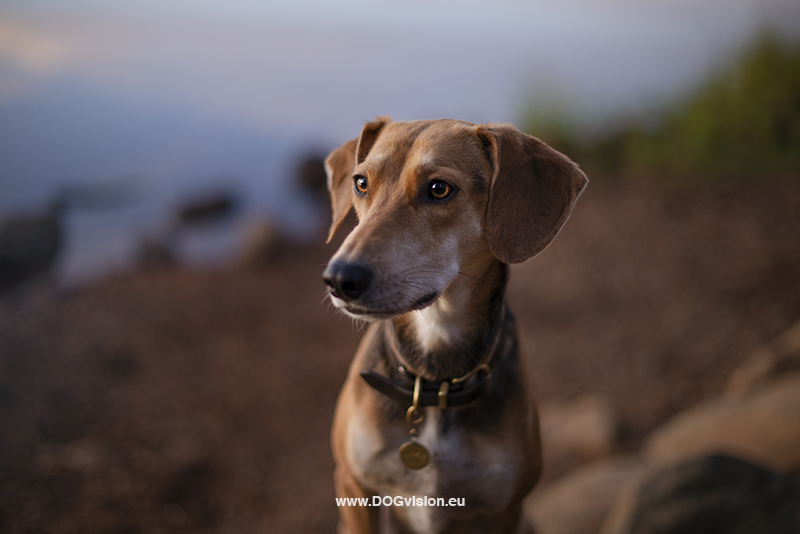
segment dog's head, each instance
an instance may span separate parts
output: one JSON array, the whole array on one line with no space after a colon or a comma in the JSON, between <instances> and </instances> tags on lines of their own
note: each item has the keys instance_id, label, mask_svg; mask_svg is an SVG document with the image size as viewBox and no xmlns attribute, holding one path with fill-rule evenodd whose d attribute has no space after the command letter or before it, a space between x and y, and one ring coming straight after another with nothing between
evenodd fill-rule
<instances>
[{"instance_id":1,"label":"dog's head","mask_svg":"<svg viewBox=\"0 0 800 534\"><path fill-rule=\"evenodd\" d=\"M573 162L541 141L507 125L479 125L453 120L398 122L382 117L365 125L359 138L348 142L330 154L326 160L333 215L328 241L333 237L350 209L354 208L359 222L327 265L324 276L335 306L362 319L390 317L428 306L440 296L460 271L469 273L495 258L505 263L521 263L546 248L564 224L588 179Z\"/></svg>"}]
</instances>

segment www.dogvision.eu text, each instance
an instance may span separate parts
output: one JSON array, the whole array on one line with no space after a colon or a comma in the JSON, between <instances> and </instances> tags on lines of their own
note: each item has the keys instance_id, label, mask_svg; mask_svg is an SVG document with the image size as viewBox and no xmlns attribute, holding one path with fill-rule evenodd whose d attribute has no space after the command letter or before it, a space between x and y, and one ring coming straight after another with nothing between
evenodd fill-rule
<instances>
[{"instance_id":1,"label":"www.dogvision.eu text","mask_svg":"<svg viewBox=\"0 0 800 534\"><path fill-rule=\"evenodd\" d=\"M465 498L451 498L447 499L443 498L418 497L414 496L409 497L393 496L380 496L376 495L371 498L336 498L336 502L337 506L393 506L404 506L408 507L413 506L441 506L445 507L450 506L465 506Z\"/></svg>"}]
</instances>

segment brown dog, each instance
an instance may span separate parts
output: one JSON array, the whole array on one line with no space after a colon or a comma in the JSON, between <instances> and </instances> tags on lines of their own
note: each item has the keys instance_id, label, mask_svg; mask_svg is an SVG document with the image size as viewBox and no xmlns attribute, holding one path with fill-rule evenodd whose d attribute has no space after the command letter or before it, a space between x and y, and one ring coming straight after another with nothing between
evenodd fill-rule
<instances>
[{"instance_id":1,"label":"brown dog","mask_svg":"<svg viewBox=\"0 0 800 534\"><path fill-rule=\"evenodd\" d=\"M511 125L479 125L453 120L394 122L381 117L365 126L360 136L334 151L326 160L333 213L329 241L353 206L360 221L327 265L324 275L334 305L352 317L372 322L362 340L336 405L332 434L341 533L394 532L439 533L513 533L528 528L521 514L521 501L537 481L542 467L537 412L529 398L518 350L514 319L504 303L508 264L526 261L550 243L567 219L587 179L574 163L536 138L523 134Z\"/></svg>"}]
</instances>

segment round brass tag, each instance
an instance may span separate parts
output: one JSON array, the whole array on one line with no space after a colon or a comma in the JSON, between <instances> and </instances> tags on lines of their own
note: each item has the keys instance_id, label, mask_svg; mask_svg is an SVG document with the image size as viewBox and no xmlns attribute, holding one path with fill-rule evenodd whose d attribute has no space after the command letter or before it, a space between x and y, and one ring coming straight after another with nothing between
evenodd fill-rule
<instances>
[{"instance_id":1,"label":"round brass tag","mask_svg":"<svg viewBox=\"0 0 800 534\"><path fill-rule=\"evenodd\" d=\"M420 469L426 466L429 460L429 453L424 447L415 441L411 441L403 444L399 450L401 460L405 466L411 469Z\"/></svg>"}]
</instances>

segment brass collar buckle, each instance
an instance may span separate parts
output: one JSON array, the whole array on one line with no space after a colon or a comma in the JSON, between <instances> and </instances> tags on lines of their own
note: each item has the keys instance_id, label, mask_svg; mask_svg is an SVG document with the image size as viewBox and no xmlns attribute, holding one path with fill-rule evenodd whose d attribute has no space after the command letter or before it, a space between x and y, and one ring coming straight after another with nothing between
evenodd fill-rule
<instances>
[{"instance_id":1,"label":"brass collar buckle","mask_svg":"<svg viewBox=\"0 0 800 534\"><path fill-rule=\"evenodd\" d=\"M438 392L438 408L445 409L448 407L448 396L451 384L454 385L464 383L477 373L483 370L486 379L491 378L491 367L487 364L482 364L463 376L441 382Z\"/></svg>"},{"instance_id":2,"label":"brass collar buckle","mask_svg":"<svg viewBox=\"0 0 800 534\"><path fill-rule=\"evenodd\" d=\"M443 409L448 408L448 397L450 389L450 385L464 383L477 373L481 371L485 373L485 379L491 378L491 370L488 364L482 364L463 376L441 382L439 387L437 396L438 400L438 408ZM420 396L422 388L422 379L421 375L416 375L413 388L412 403L406 413L406 421L412 427L421 423L424 421L424 413L420 408Z\"/></svg>"},{"instance_id":3,"label":"brass collar buckle","mask_svg":"<svg viewBox=\"0 0 800 534\"><path fill-rule=\"evenodd\" d=\"M424 420L424 412L419 409L420 408L419 404L422 381L422 377L417 374L415 381L413 393L412 404L408 409L406 413L406 421L412 428L417 425L421 424Z\"/></svg>"}]
</instances>

